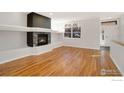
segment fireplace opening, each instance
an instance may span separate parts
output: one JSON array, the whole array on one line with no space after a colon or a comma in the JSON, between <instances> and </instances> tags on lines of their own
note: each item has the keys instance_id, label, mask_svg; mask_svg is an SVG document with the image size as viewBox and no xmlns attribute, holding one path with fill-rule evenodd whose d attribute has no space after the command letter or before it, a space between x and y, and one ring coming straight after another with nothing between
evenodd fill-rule
<instances>
[{"instance_id":1,"label":"fireplace opening","mask_svg":"<svg viewBox=\"0 0 124 93\"><path fill-rule=\"evenodd\" d=\"M48 34L38 34L38 46L48 44Z\"/></svg>"},{"instance_id":2,"label":"fireplace opening","mask_svg":"<svg viewBox=\"0 0 124 93\"><path fill-rule=\"evenodd\" d=\"M50 43L51 43L51 33L49 32L27 32L27 45L31 47L39 46L46 45Z\"/></svg>"}]
</instances>

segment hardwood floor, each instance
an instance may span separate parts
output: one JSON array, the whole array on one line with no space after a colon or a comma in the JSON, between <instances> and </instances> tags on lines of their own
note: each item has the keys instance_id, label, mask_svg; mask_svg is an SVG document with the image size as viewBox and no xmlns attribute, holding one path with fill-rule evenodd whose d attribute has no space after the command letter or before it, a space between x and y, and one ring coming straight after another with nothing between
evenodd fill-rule
<instances>
[{"instance_id":1,"label":"hardwood floor","mask_svg":"<svg viewBox=\"0 0 124 93\"><path fill-rule=\"evenodd\" d=\"M27 57L17 60L8 63L2 64L0 66L0 76L121 76L120 72L119 71L114 64L111 59L108 51L102 51L87 49L78 48L68 47L61 47L59 48L53 50L53 51L37 56L31 56Z\"/></svg>"}]
</instances>

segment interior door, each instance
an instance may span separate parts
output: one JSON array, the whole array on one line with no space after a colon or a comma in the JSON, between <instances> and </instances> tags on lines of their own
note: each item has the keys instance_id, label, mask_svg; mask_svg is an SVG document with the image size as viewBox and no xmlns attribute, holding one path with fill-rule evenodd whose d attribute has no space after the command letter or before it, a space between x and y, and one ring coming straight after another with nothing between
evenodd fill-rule
<instances>
[{"instance_id":1,"label":"interior door","mask_svg":"<svg viewBox=\"0 0 124 93\"><path fill-rule=\"evenodd\" d=\"M118 26L116 25L102 25L101 38L101 46L110 46L111 39L112 40L113 40L117 39L119 31Z\"/></svg>"}]
</instances>

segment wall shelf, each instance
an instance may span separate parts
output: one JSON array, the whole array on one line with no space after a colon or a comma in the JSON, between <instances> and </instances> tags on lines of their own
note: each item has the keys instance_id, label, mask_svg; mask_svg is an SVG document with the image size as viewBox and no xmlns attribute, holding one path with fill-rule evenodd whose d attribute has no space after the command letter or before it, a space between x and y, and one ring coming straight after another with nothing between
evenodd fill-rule
<instances>
[{"instance_id":1,"label":"wall shelf","mask_svg":"<svg viewBox=\"0 0 124 93\"><path fill-rule=\"evenodd\" d=\"M28 28L23 26L10 25L0 25L0 31L21 31L28 32Z\"/></svg>"},{"instance_id":2,"label":"wall shelf","mask_svg":"<svg viewBox=\"0 0 124 93\"><path fill-rule=\"evenodd\" d=\"M17 26L15 25L0 25L0 31L15 31L28 32L46 32L57 33L61 33L61 32L50 29L43 28L33 27Z\"/></svg>"}]
</instances>

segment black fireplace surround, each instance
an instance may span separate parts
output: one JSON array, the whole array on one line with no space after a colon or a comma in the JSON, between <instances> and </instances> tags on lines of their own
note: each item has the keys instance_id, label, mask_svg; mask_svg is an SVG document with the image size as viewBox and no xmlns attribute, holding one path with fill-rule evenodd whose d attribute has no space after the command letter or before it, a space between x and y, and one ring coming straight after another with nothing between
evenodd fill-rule
<instances>
[{"instance_id":1,"label":"black fireplace surround","mask_svg":"<svg viewBox=\"0 0 124 93\"><path fill-rule=\"evenodd\" d=\"M27 26L30 27L35 27L46 28L51 29L51 18L45 16L32 12L28 14L27 17Z\"/></svg>"},{"instance_id":2,"label":"black fireplace surround","mask_svg":"<svg viewBox=\"0 0 124 93\"><path fill-rule=\"evenodd\" d=\"M45 45L51 43L51 33L49 32L27 32L27 45L31 47L40 46ZM44 28L51 29L51 18L49 18L45 16L32 12L28 14L27 17L27 26L30 27L35 27Z\"/></svg>"},{"instance_id":3,"label":"black fireplace surround","mask_svg":"<svg viewBox=\"0 0 124 93\"><path fill-rule=\"evenodd\" d=\"M32 47L39 46L46 45L50 43L51 43L51 33L49 32L27 32L27 42L28 46Z\"/></svg>"}]
</instances>

